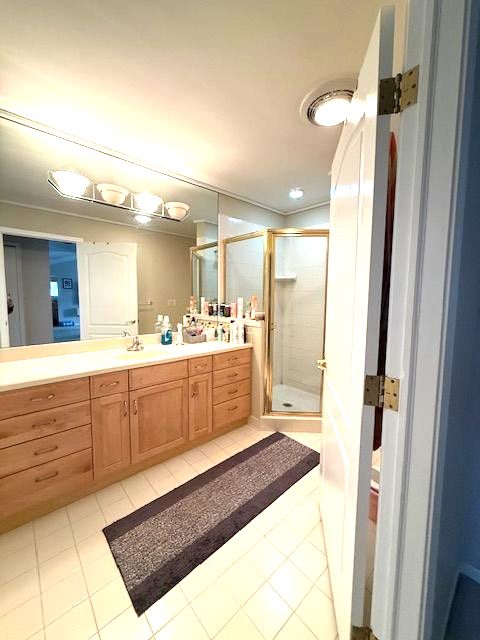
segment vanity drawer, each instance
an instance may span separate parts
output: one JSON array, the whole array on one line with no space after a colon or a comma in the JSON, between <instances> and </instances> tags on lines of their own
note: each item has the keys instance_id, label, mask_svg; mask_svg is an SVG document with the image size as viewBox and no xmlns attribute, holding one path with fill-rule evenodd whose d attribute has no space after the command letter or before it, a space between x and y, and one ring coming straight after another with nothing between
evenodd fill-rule
<instances>
[{"instance_id":1,"label":"vanity drawer","mask_svg":"<svg viewBox=\"0 0 480 640\"><path fill-rule=\"evenodd\" d=\"M237 398L233 400L216 405L213 408L213 429L216 430L229 426L242 420L246 420L250 413L250 395Z\"/></svg>"},{"instance_id":2,"label":"vanity drawer","mask_svg":"<svg viewBox=\"0 0 480 640\"><path fill-rule=\"evenodd\" d=\"M189 375L194 376L203 373L207 373L212 371L212 356L206 356L194 358L189 360Z\"/></svg>"},{"instance_id":3,"label":"vanity drawer","mask_svg":"<svg viewBox=\"0 0 480 640\"><path fill-rule=\"evenodd\" d=\"M120 393L128 391L128 371L123 371L113 372L101 374L90 377L90 385L91 397L95 398L116 393Z\"/></svg>"},{"instance_id":4,"label":"vanity drawer","mask_svg":"<svg viewBox=\"0 0 480 640\"><path fill-rule=\"evenodd\" d=\"M61 496L75 495L75 491L81 491L93 482L92 461L92 449L87 449L18 473L0 479L0 517L4 517L34 506L39 503Z\"/></svg>"},{"instance_id":5,"label":"vanity drawer","mask_svg":"<svg viewBox=\"0 0 480 640\"><path fill-rule=\"evenodd\" d=\"M251 357L250 348L213 355L213 369L218 370L240 365L249 364Z\"/></svg>"},{"instance_id":6,"label":"vanity drawer","mask_svg":"<svg viewBox=\"0 0 480 640\"><path fill-rule=\"evenodd\" d=\"M59 433L25 443L6 448L0 451L0 477L8 476L15 473L65 456L92 447L91 425L85 425L65 432Z\"/></svg>"},{"instance_id":7,"label":"vanity drawer","mask_svg":"<svg viewBox=\"0 0 480 640\"><path fill-rule=\"evenodd\" d=\"M183 361L174 362L158 365L148 366L129 370L130 382L130 389L137 389L154 385L186 378L188 377L188 360L181 360Z\"/></svg>"},{"instance_id":8,"label":"vanity drawer","mask_svg":"<svg viewBox=\"0 0 480 640\"><path fill-rule=\"evenodd\" d=\"M84 401L62 407L28 414L0 421L0 449L60 432L91 423L90 401Z\"/></svg>"},{"instance_id":9,"label":"vanity drawer","mask_svg":"<svg viewBox=\"0 0 480 640\"><path fill-rule=\"evenodd\" d=\"M218 387L213 390L213 403L214 405L231 400L238 397L250 394L250 379L246 379L237 383L234 383L229 385Z\"/></svg>"},{"instance_id":10,"label":"vanity drawer","mask_svg":"<svg viewBox=\"0 0 480 640\"><path fill-rule=\"evenodd\" d=\"M81 378L9 391L0 394L0 419L8 418L42 410L67 404L88 400L90 396L89 385L89 378Z\"/></svg>"},{"instance_id":11,"label":"vanity drawer","mask_svg":"<svg viewBox=\"0 0 480 640\"><path fill-rule=\"evenodd\" d=\"M213 372L213 388L226 385L246 379L250 378L250 364L246 364L239 366L231 367L227 369L218 370Z\"/></svg>"}]
</instances>

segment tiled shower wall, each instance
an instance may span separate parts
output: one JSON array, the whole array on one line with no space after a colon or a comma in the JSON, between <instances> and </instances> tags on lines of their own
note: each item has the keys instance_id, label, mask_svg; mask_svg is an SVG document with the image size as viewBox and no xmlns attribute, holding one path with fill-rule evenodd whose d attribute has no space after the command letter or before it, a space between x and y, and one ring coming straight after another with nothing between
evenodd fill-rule
<instances>
[{"instance_id":1,"label":"tiled shower wall","mask_svg":"<svg viewBox=\"0 0 480 640\"><path fill-rule=\"evenodd\" d=\"M276 329L274 335L273 384L283 384L318 394L322 373L316 368L316 360L323 357L327 239L320 237L281 237L276 240L275 276L295 276L294 280L275 280L275 315Z\"/></svg>"},{"instance_id":2,"label":"tiled shower wall","mask_svg":"<svg viewBox=\"0 0 480 640\"><path fill-rule=\"evenodd\" d=\"M264 274L263 261L263 245L264 241L263 236L242 241L226 244L226 271L227 275L226 298L226 302L230 302L239 297L243 297L245 311L251 295L256 295L258 300L258 310L263 310L263 278Z\"/></svg>"}]
</instances>

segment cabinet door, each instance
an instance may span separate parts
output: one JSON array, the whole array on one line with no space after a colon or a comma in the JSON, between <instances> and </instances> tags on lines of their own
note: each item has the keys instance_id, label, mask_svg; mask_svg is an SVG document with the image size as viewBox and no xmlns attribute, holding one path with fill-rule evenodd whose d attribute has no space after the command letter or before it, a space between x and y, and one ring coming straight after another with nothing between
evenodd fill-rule
<instances>
[{"instance_id":1,"label":"cabinet door","mask_svg":"<svg viewBox=\"0 0 480 640\"><path fill-rule=\"evenodd\" d=\"M98 398L91 400L92 416L92 426L94 473L94 479L96 480L130 465L129 403L128 392L124 392Z\"/></svg>"},{"instance_id":2,"label":"cabinet door","mask_svg":"<svg viewBox=\"0 0 480 640\"><path fill-rule=\"evenodd\" d=\"M134 463L150 458L188 441L188 378L137 390L130 393L130 414L132 459Z\"/></svg>"},{"instance_id":3,"label":"cabinet door","mask_svg":"<svg viewBox=\"0 0 480 640\"><path fill-rule=\"evenodd\" d=\"M206 373L189 378L189 439L192 440L199 436L211 433L212 429L212 373Z\"/></svg>"}]
</instances>

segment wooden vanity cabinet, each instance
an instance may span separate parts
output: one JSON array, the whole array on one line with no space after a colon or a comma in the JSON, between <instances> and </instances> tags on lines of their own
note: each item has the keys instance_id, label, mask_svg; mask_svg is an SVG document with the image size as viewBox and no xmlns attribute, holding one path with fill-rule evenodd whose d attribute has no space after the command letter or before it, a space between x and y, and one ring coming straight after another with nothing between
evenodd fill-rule
<instances>
[{"instance_id":1,"label":"wooden vanity cabinet","mask_svg":"<svg viewBox=\"0 0 480 640\"><path fill-rule=\"evenodd\" d=\"M192 440L212 432L212 373L207 373L195 376L189 378L189 439Z\"/></svg>"},{"instance_id":2,"label":"wooden vanity cabinet","mask_svg":"<svg viewBox=\"0 0 480 640\"><path fill-rule=\"evenodd\" d=\"M92 423L93 459L94 480L100 479L129 466L131 462L130 449L130 439L129 396L128 392L123 392L92 399L91 403Z\"/></svg>"},{"instance_id":3,"label":"wooden vanity cabinet","mask_svg":"<svg viewBox=\"0 0 480 640\"><path fill-rule=\"evenodd\" d=\"M163 453L187 442L188 438L188 378L174 381L134 390L130 392L130 426L132 463L143 461Z\"/></svg>"}]
</instances>

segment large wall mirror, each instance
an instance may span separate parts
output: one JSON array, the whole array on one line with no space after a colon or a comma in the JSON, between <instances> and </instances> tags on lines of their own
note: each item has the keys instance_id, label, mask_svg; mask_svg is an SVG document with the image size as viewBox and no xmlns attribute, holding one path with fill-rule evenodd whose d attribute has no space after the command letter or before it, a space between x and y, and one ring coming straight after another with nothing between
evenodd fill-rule
<instances>
[{"instance_id":1,"label":"large wall mirror","mask_svg":"<svg viewBox=\"0 0 480 640\"><path fill-rule=\"evenodd\" d=\"M158 314L168 315L172 324L179 322L188 309L190 296L217 299L218 268L217 229L218 193L169 176L108 154L4 118L0 118L0 141L2 152L0 164L0 346L7 347L151 333ZM136 194L154 194L163 200L148 222L142 221ZM81 179L70 176L70 184L62 187L59 171L68 171L88 178L88 187L82 193ZM178 203L188 205L188 215L181 222L173 218L176 212L184 213Z\"/></svg>"}]
</instances>

